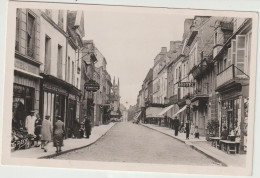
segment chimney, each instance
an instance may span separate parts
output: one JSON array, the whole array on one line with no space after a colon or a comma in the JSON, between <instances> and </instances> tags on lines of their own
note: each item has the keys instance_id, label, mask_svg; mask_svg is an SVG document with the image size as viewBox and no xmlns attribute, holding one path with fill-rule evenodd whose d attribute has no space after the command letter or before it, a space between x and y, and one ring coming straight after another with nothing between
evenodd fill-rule
<instances>
[{"instance_id":1,"label":"chimney","mask_svg":"<svg viewBox=\"0 0 260 178\"><path fill-rule=\"evenodd\" d=\"M194 19L185 19L184 23L184 27L183 40L186 39L190 31L190 28L193 23Z\"/></svg>"},{"instance_id":2,"label":"chimney","mask_svg":"<svg viewBox=\"0 0 260 178\"><path fill-rule=\"evenodd\" d=\"M161 49L161 53L167 53L167 47L162 47Z\"/></svg>"}]
</instances>

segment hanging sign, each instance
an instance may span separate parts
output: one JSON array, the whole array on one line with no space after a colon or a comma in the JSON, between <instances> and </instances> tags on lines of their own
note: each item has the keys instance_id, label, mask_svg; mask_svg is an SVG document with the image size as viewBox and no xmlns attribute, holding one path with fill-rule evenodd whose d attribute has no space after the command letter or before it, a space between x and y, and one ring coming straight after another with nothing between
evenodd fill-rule
<instances>
[{"instance_id":1,"label":"hanging sign","mask_svg":"<svg viewBox=\"0 0 260 178\"><path fill-rule=\"evenodd\" d=\"M194 87L195 86L195 82L179 82L178 85L178 87Z\"/></svg>"},{"instance_id":2,"label":"hanging sign","mask_svg":"<svg viewBox=\"0 0 260 178\"><path fill-rule=\"evenodd\" d=\"M86 91L89 91L92 92L90 91L94 92L98 91L100 89L100 85L95 81L94 80L90 80L84 84L84 87Z\"/></svg>"}]
</instances>

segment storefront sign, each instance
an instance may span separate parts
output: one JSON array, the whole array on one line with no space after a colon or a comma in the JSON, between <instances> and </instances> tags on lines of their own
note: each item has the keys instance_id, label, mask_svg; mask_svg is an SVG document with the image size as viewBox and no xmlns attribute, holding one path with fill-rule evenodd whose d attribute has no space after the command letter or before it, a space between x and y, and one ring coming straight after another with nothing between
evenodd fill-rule
<instances>
[{"instance_id":1,"label":"storefront sign","mask_svg":"<svg viewBox=\"0 0 260 178\"><path fill-rule=\"evenodd\" d=\"M179 82L178 85L178 87L194 87L195 86L195 82Z\"/></svg>"},{"instance_id":2,"label":"storefront sign","mask_svg":"<svg viewBox=\"0 0 260 178\"><path fill-rule=\"evenodd\" d=\"M67 95L67 91L60 87L53 84L47 83L47 82L43 84L43 87L46 91L46 89L49 90L54 91L52 92L57 92L61 93L65 95Z\"/></svg>"},{"instance_id":3,"label":"storefront sign","mask_svg":"<svg viewBox=\"0 0 260 178\"><path fill-rule=\"evenodd\" d=\"M21 69L25 71L30 72L34 74L39 74L39 69L37 67L27 63L19 60L17 59L15 59L15 67L19 69Z\"/></svg>"},{"instance_id":4,"label":"storefront sign","mask_svg":"<svg viewBox=\"0 0 260 178\"><path fill-rule=\"evenodd\" d=\"M95 81L94 80L90 80L84 84L84 87L86 91L90 91L95 92L99 90L100 89L100 85Z\"/></svg>"}]
</instances>

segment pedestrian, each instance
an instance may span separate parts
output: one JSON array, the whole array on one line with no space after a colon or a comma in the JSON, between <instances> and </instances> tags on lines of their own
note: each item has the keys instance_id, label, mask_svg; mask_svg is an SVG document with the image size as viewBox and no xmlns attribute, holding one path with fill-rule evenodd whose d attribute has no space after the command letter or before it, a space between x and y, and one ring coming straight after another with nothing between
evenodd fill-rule
<instances>
[{"instance_id":1,"label":"pedestrian","mask_svg":"<svg viewBox=\"0 0 260 178\"><path fill-rule=\"evenodd\" d=\"M85 114L84 119L85 117L85 126L86 138L88 139L91 134L91 122Z\"/></svg>"},{"instance_id":2,"label":"pedestrian","mask_svg":"<svg viewBox=\"0 0 260 178\"><path fill-rule=\"evenodd\" d=\"M35 128L35 123L36 117L34 115L35 111L33 110L31 110L30 113L31 114L27 116L25 122L25 127L27 130L28 135L31 135L33 137L36 135L34 134ZM32 145L35 143L30 144Z\"/></svg>"},{"instance_id":3,"label":"pedestrian","mask_svg":"<svg viewBox=\"0 0 260 178\"><path fill-rule=\"evenodd\" d=\"M221 140L227 140L228 134L229 134L227 130L225 129L228 127L224 126L223 127L224 130L221 132Z\"/></svg>"},{"instance_id":4,"label":"pedestrian","mask_svg":"<svg viewBox=\"0 0 260 178\"><path fill-rule=\"evenodd\" d=\"M49 142L51 141L52 129L51 123L49 119L51 117L47 115L46 117L45 115L45 119L42 121L41 132L41 149L44 149L44 152L48 152L47 151L46 147Z\"/></svg>"},{"instance_id":5,"label":"pedestrian","mask_svg":"<svg viewBox=\"0 0 260 178\"><path fill-rule=\"evenodd\" d=\"M176 116L173 121L173 124L175 132L175 136L178 136L178 132L180 124L179 120Z\"/></svg>"},{"instance_id":6,"label":"pedestrian","mask_svg":"<svg viewBox=\"0 0 260 178\"><path fill-rule=\"evenodd\" d=\"M35 130L34 134L36 135L35 142L35 147L39 147L40 146L39 143L41 133L41 129L42 121L40 117L39 113L36 114L35 126Z\"/></svg>"},{"instance_id":7,"label":"pedestrian","mask_svg":"<svg viewBox=\"0 0 260 178\"><path fill-rule=\"evenodd\" d=\"M189 139L190 127L188 121L187 121L185 125L186 135L186 139Z\"/></svg>"},{"instance_id":8,"label":"pedestrian","mask_svg":"<svg viewBox=\"0 0 260 178\"><path fill-rule=\"evenodd\" d=\"M199 140L199 135L198 126L195 126L195 132L194 130L195 134L195 138L198 138Z\"/></svg>"},{"instance_id":9,"label":"pedestrian","mask_svg":"<svg viewBox=\"0 0 260 178\"><path fill-rule=\"evenodd\" d=\"M195 130L194 123L192 123L191 126L190 130L190 134L193 135L195 134Z\"/></svg>"},{"instance_id":10,"label":"pedestrian","mask_svg":"<svg viewBox=\"0 0 260 178\"><path fill-rule=\"evenodd\" d=\"M63 136L65 132L64 124L62 120L63 120L61 116L57 116L56 119L57 117L57 121L54 126L54 147L56 147L56 153L63 151L61 149L61 148L63 145Z\"/></svg>"}]
</instances>

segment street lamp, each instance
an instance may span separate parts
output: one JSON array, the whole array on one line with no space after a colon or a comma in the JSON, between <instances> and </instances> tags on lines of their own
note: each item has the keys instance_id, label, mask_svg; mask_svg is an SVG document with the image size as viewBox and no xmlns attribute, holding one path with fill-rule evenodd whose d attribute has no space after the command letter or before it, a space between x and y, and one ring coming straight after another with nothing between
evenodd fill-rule
<instances>
[{"instance_id":1,"label":"street lamp","mask_svg":"<svg viewBox=\"0 0 260 178\"><path fill-rule=\"evenodd\" d=\"M186 103L187 109L186 110L187 116L186 131L186 139L190 138L189 137L190 125L190 106L191 102L190 95L189 93L186 99Z\"/></svg>"}]
</instances>

